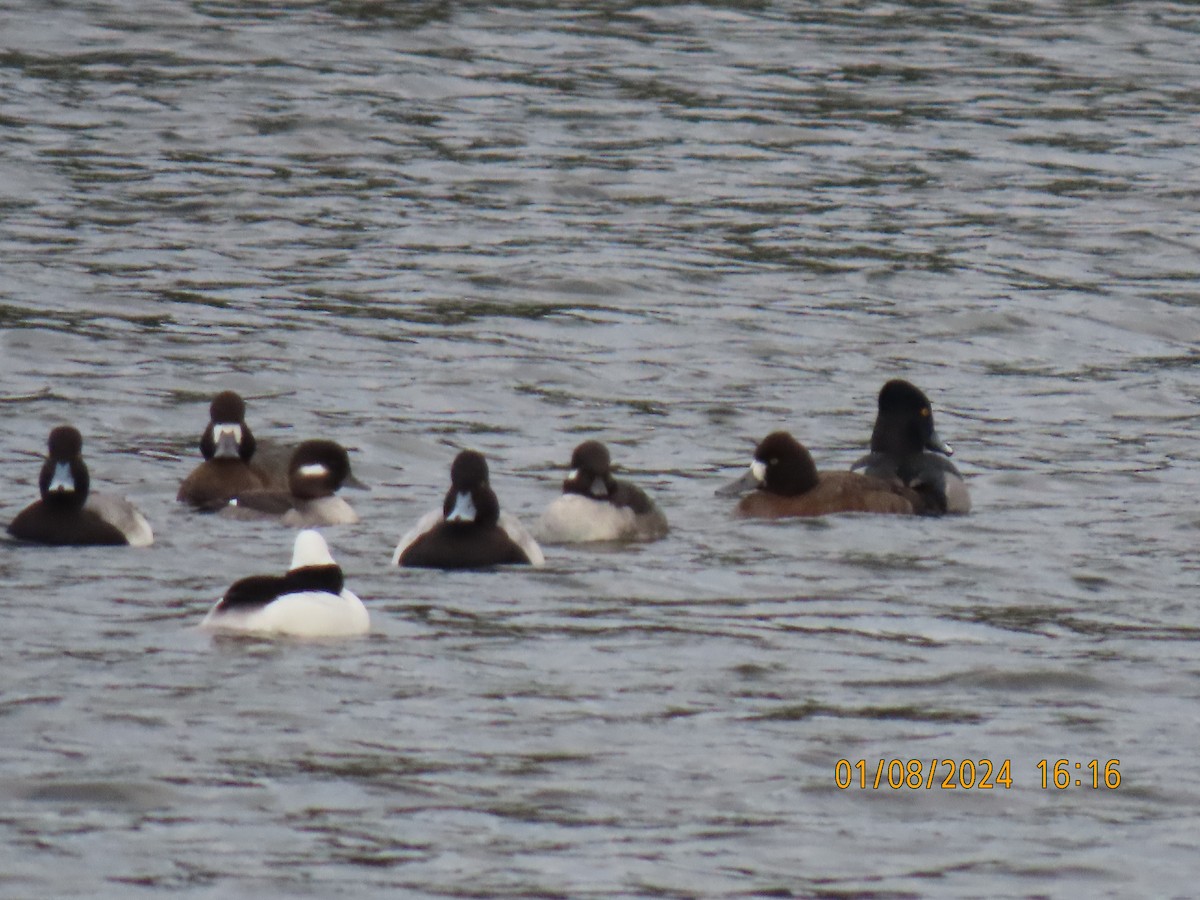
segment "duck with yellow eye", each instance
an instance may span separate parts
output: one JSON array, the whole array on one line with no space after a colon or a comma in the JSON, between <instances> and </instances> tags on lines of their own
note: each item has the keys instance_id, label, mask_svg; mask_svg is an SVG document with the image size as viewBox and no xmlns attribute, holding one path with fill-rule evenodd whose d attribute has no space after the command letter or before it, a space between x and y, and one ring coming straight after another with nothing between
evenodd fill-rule
<instances>
[{"instance_id":1,"label":"duck with yellow eye","mask_svg":"<svg viewBox=\"0 0 1200 900\"><path fill-rule=\"evenodd\" d=\"M912 515L920 498L911 489L870 476L853 472L831 472L819 473L808 450L786 431L775 431L757 445L748 471L741 478L718 490L718 495L727 496L744 494L734 510L738 517L774 519L790 517L812 517L851 512Z\"/></svg>"},{"instance_id":2,"label":"duck with yellow eye","mask_svg":"<svg viewBox=\"0 0 1200 900\"><path fill-rule=\"evenodd\" d=\"M895 378L884 385L878 397L878 409L870 444L870 453L851 465L851 471L862 470L864 474L913 490L919 497L915 512L926 515L963 514L970 512L971 502L963 477L949 458L955 451L939 437L934 425L931 403L923 392L907 381Z\"/></svg>"}]
</instances>

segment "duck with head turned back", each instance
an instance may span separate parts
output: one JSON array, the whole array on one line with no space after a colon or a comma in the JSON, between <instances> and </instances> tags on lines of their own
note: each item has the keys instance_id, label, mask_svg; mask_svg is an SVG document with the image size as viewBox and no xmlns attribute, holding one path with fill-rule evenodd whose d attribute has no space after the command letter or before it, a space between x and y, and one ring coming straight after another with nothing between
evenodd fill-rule
<instances>
[{"instance_id":1,"label":"duck with head turned back","mask_svg":"<svg viewBox=\"0 0 1200 900\"><path fill-rule=\"evenodd\" d=\"M749 491L738 503L734 513L741 517L762 518L811 517L850 512L883 513L913 515L916 495L906 488L864 475L847 472L818 472L809 452L787 432L777 431L764 438L757 446L748 472L741 478L717 492L723 495L734 495Z\"/></svg>"},{"instance_id":2,"label":"duck with head turned back","mask_svg":"<svg viewBox=\"0 0 1200 900\"><path fill-rule=\"evenodd\" d=\"M666 517L650 497L638 487L625 481L614 479L609 451L601 441L589 440L578 445L572 455L570 472L563 484L563 493L546 508L535 530L538 539L550 543L574 543L598 541L651 541L662 537L669 531Z\"/></svg>"},{"instance_id":3,"label":"duck with head turned back","mask_svg":"<svg viewBox=\"0 0 1200 900\"><path fill-rule=\"evenodd\" d=\"M245 401L235 391L223 391L216 395L210 405L210 420L202 435L200 446L204 461L185 478L180 487L177 499L200 511L217 511L242 493L271 487L269 477L252 463L257 444L245 419Z\"/></svg>"},{"instance_id":4,"label":"duck with head turned back","mask_svg":"<svg viewBox=\"0 0 1200 900\"><path fill-rule=\"evenodd\" d=\"M356 524L360 519L350 504L335 493L346 483L365 489L364 485L352 476L349 454L340 444L328 439L313 439L302 442L295 448L288 466L288 490L260 490L243 492L221 511L223 515L240 519L277 519L287 526L308 528L326 525Z\"/></svg>"},{"instance_id":5,"label":"duck with head turned back","mask_svg":"<svg viewBox=\"0 0 1200 900\"><path fill-rule=\"evenodd\" d=\"M934 427L931 403L924 393L907 381L896 379L886 382L879 394L877 414L870 443L870 453L853 464L852 471L862 469L865 474L912 489L919 497L916 512L927 515L964 514L971 510L971 501L963 478L949 458L954 452L939 436Z\"/></svg>"},{"instance_id":6,"label":"duck with head turned back","mask_svg":"<svg viewBox=\"0 0 1200 900\"><path fill-rule=\"evenodd\" d=\"M153 533L146 519L124 498L91 492L89 471L82 457L82 435L73 426L59 426L51 431L48 441L48 455L39 475L40 499L21 512L8 526L8 532L18 539L49 545L119 545L148 546L153 543Z\"/></svg>"},{"instance_id":7,"label":"duck with head turned back","mask_svg":"<svg viewBox=\"0 0 1200 900\"><path fill-rule=\"evenodd\" d=\"M392 563L398 566L449 569L478 569L507 564L543 565L544 557L538 544L513 516L501 512L498 500L490 486L487 460L477 451L465 450L457 455L451 467L451 484L441 508L427 514L401 538L392 557Z\"/></svg>"}]
</instances>

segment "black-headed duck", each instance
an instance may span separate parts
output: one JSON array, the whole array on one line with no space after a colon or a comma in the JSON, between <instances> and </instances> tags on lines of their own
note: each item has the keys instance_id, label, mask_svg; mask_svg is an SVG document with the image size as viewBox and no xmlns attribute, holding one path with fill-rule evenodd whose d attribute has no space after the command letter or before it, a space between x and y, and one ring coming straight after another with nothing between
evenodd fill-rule
<instances>
[{"instance_id":1,"label":"black-headed duck","mask_svg":"<svg viewBox=\"0 0 1200 900\"><path fill-rule=\"evenodd\" d=\"M570 473L563 483L562 494L547 507L534 531L538 538L546 543L568 543L623 540L650 541L663 537L668 531L667 519L651 498L639 487L613 477L609 451L603 443L591 439L578 445L572 453Z\"/></svg>"},{"instance_id":2,"label":"black-headed duck","mask_svg":"<svg viewBox=\"0 0 1200 900\"><path fill-rule=\"evenodd\" d=\"M920 497L916 512L931 515L969 513L971 502L963 477L948 457L954 452L939 436L935 429L930 401L923 392L907 381L895 379L887 382L879 393L877 414L871 439L870 452L852 465L851 471L862 469L865 474L911 489Z\"/></svg>"},{"instance_id":3,"label":"black-headed duck","mask_svg":"<svg viewBox=\"0 0 1200 900\"><path fill-rule=\"evenodd\" d=\"M540 567L545 561L538 544L513 516L501 512L498 500L490 486L487 460L477 451L465 450L458 454L451 467L451 485L440 508L431 511L401 538L392 557L392 564L409 567L452 569L480 569L505 564L529 564Z\"/></svg>"},{"instance_id":4,"label":"black-headed duck","mask_svg":"<svg viewBox=\"0 0 1200 900\"><path fill-rule=\"evenodd\" d=\"M89 471L82 457L82 436L74 426L58 426L51 431L48 441L48 454L39 476L40 499L23 510L8 526L8 533L21 540L51 545L117 545L148 546L153 543L153 534L146 518L125 498L91 492Z\"/></svg>"}]
</instances>

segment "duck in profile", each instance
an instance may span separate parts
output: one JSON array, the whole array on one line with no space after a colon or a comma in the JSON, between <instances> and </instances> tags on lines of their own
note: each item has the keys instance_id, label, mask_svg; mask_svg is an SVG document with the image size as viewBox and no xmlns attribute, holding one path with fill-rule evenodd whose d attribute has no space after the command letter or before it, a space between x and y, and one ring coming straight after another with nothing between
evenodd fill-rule
<instances>
[{"instance_id":1,"label":"duck in profile","mask_svg":"<svg viewBox=\"0 0 1200 900\"><path fill-rule=\"evenodd\" d=\"M904 515L913 515L917 495L908 488L866 475L850 472L818 472L809 451L787 432L777 431L767 436L756 447L749 470L745 475L718 491L721 495L737 495L749 491L738 503L734 513L741 517L773 519L789 517L811 517L850 512L885 513Z\"/></svg>"},{"instance_id":2,"label":"duck in profile","mask_svg":"<svg viewBox=\"0 0 1200 900\"><path fill-rule=\"evenodd\" d=\"M638 486L613 478L610 452L601 441L589 440L578 445L572 453L570 473L563 484L563 493L547 507L535 528L535 535L545 543L574 543L600 541L653 541L668 533L668 520L651 498Z\"/></svg>"},{"instance_id":3,"label":"duck in profile","mask_svg":"<svg viewBox=\"0 0 1200 900\"><path fill-rule=\"evenodd\" d=\"M369 614L358 597L345 588L342 570L333 559L324 538L316 530L306 529L297 534L290 568L283 576L262 575L245 578L234 583L208 613L202 623L202 627L214 631L307 638L340 637L364 634L369 631Z\"/></svg>"},{"instance_id":4,"label":"duck in profile","mask_svg":"<svg viewBox=\"0 0 1200 900\"><path fill-rule=\"evenodd\" d=\"M8 526L9 534L21 540L50 545L113 545L150 546L153 542L153 533L146 519L127 499L90 492L90 475L82 456L82 435L73 426L60 426L51 430L48 441L48 455L41 469L39 480L40 499L22 511Z\"/></svg>"},{"instance_id":5,"label":"duck in profile","mask_svg":"<svg viewBox=\"0 0 1200 900\"><path fill-rule=\"evenodd\" d=\"M244 492L272 488L269 476L251 463L256 449L256 441L245 420L246 405L241 396L233 391L223 391L215 396L210 405L210 420L202 435L200 446L204 461L185 478L180 487L177 499L200 511L217 511Z\"/></svg>"},{"instance_id":6,"label":"duck in profile","mask_svg":"<svg viewBox=\"0 0 1200 900\"><path fill-rule=\"evenodd\" d=\"M878 409L870 444L870 453L854 463L850 469L911 489L918 495L917 513L931 515L968 513L972 507L964 479L949 458L953 453L952 448L941 440L934 427L931 403L923 392L907 381L895 378L883 385L878 398Z\"/></svg>"},{"instance_id":7,"label":"duck in profile","mask_svg":"<svg viewBox=\"0 0 1200 900\"><path fill-rule=\"evenodd\" d=\"M544 565L544 556L536 541L513 516L501 512L498 500L490 486L487 460L477 451L466 450L459 453L451 467L451 484L441 508L430 511L402 536L392 557L392 564L409 567L452 569L479 569L505 564Z\"/></svg>"},{"instance_id":8,"label":"duck in profile","mask_svg":"<svg viewBox=\"0 0 1200 900\"><path fill-rule=\"evenodd\" d=\"M242 519L278 518L285 526L305 528L327 525L354 524L360 522L359 517L350 504L335 493L344 485L366 488L353 476L348 452L338 443L326 438L303 441L292 453L287 472L288 490L256 490L241 493L222 510L223 514Z\"/></svg>"}]
</instances>

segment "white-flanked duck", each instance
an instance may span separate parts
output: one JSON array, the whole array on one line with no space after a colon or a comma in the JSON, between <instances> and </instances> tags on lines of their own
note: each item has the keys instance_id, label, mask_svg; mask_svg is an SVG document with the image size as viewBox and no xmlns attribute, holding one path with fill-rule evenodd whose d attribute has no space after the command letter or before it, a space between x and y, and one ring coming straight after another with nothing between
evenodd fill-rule
<instances>
[{"instance_id":1,"label":"white-flanked duck","mask_svg":"<svg viewBox=\"0 0 1200 900\"><path fill-rule=\"evenodd\" d=\"M490 486L487 460L477 451L466 450L459 453L451 467L451 486L440 509L432 510L401 538L392 557L392 563L399 566L447 569L479 569L505 564L544 565L544 557L538 544L516 518L500 510L499 501Z\"/></svg>"},{"instance_id":2,"label":"white-flanked duck","mask_svg":"<svg viewBox=\"0 0 1200 900\"><path fill-rule=\"evenodd\" d=\"M333 559L324 538L316 530L306 529L297 534L291 566L283 576L265 575L252 576L235 582L212 608L202 622L202 627L216 631L309 638L352 636L369 632L369 614L359 598L345 588L342 570Z\"/></svg>"},{"instance_id":3,"label":"white-flanked duck","mask_svg":"<svg viewBox=\"0 0 1200 900\"><path fill-rule=\"evenodd\" d=\"M291 527L309 527L358 523L360 519L350 504L336 493L344 484L364 488L363 484L353 477L348 453L339 443L325 439L306 440L296 447L288 466L288 491L270 491L264 490L243 492L222 513L241 519L274 518Z\"/></svg>"},{"instance_id":4,"label":"white-flanked duck","mask_svg":"<svg viewBox=\"0 0 1200 900\"><path fill-rule=\"evenodd\" d=\"M668 520L651 498L638 486L613 478L610 453L601 441L589 440L578 445L572 455L570 472L563 484L563 493L544 511L534 532L538 539L547 543L569 543L603 541L647 541L660 539L668 532Z\"/></svg>"},{"instance_id":5,"label":"white-flanked duck","mask_svg":"<svg viewBox=\"0 0 1200 900\"><path fill-rule=\"evenodd\" d=\"M22 540L50 545L128 545L142 547L153 544L153 533L146 519L127 499L91 492L89 471L82 457L82 436L76 428L68 425L54 428L49 435L47 456L39 476L40 499L19 513L7 528L10 535Z\"/></svg>"}]
</instances>

